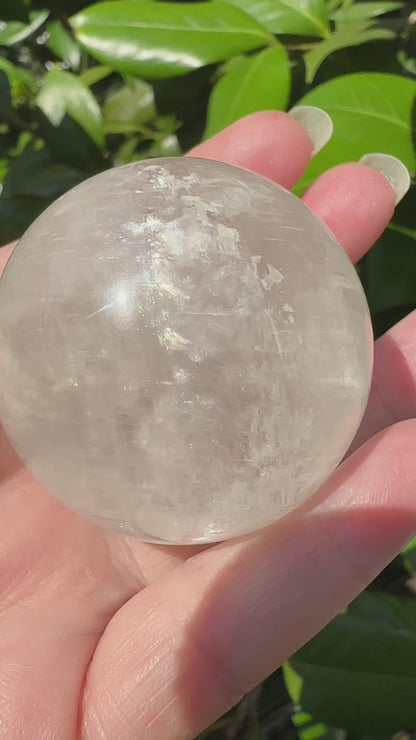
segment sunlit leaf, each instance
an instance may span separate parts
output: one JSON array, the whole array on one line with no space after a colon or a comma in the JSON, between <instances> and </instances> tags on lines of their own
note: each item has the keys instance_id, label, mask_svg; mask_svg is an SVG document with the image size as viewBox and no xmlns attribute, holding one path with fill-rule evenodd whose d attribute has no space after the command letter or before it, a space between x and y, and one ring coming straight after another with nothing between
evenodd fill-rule
<instances>
[{"instance_id":1,"label":"sunlit leaf","mask_svg":"<svg viewBox=\"0 0 416 740\"><path fill-rule=\"evenodd\" d=\"M90 87L104 79L113 73L113 69L107 66L99 65L94 66L90 67L84 71L79 75L79 78L85 86Z\"/></svg>"},{"instance_id":2,"label":"sunlit leaf","mask_svg":"<svg viewBox=\"0 0 416 740\"><path fill-rule=\"evenodd\" d=\"M12 21L8 22L2 21L0 24L0 45L11 46L24 40L36 32L49 16L49 11L43 10L45 11L37 11L30 14L30 21L28 25L19 21Z\"/></svg>"},{"instance_id":3,"label":"sunlit leaf","mask_svg":"<svg viewBox=\"0 0 416 740\"><path fill-rule=\"evenodd\" d=\"M79 45L60 21L54 21L48 25L47 30L49 36L47 41L47 45L53 52L56 56L70 64L73 70L77 70L79 66L81 55L81 50Z\"/></svg>"},{"instance_id":4,"label":"sunlit leaf","mask_svg":"<svg viewBox=\"0 0 416 740\"><path fill-rule=\"evenodd\" d=\"M404 6L404 2L397 2L393 0L386 0L386 2L378 0L372 2L364 2L354 3L349 7L345 7L338 8L331 13L331 19L340 24L342 23L367 20L372 19L385 14L399 9Z\"/></svg>"},{"instance_id":5,"label":"sunlit leaf","mask_svg":"<svg viewBox=\"0 0 416 740\"><path fill-rule=\"evenodd\" d=\"M304 61L306 68L306 82L311 83L315 77L316 73L320 66L327 57L334 52L347 47L356 46L371 41L390 39L394 39L395 35L393 31L385 28L372 28L365 22L354 22L336 31L329 37L304 54Z\"/></svg>"},{"instance_id":6,"label":"sunlit leaf","mask_svg":"<svg viewBox=\"0 0 416 740\"><path fill-rule=\"evenodd\" d=\"M327 37L330 32L328 16L328 10L325 0L226 0L230 3L238 7L257 21L265 28L275 34Z\"/></svg>"},{"instance_id":7,"label":"sunlit leaf","mask_svg":"<svg viewBox=\"0 0 416 740\"><path fill-rule=\"evenodd\" d=\"M37 97L37 105L54 126L59 126L66 114L75 120L88 134L97 145L101 146L104 140L101 123L101 114L97 101L90 91L79 78L69 72L53 69L45 76L42 88Z\"/></svg>"},{"instance_id":8,"label":"sunlit leaf","mask_svg":"<svg viewBox=\"0 0 416 740\"><path fill-rule=\"evenodd\" d=\"M343 4L343 0L327 0L327 4L328 10L331 13Z\"/></svg>"},{"instance_id":9,"label":"sunlit leaf","mask_svg":"<svg viewBox=\"0 0 416 740\"><path fill-rule=\"evenodd\" d=\"M250 16L229 4L215 0L205 3L165 3L133 2L129 0L96 3L72 17L71 22L78 40L96 59L118 71L154 79L175 76L208 64L225 60L237 54L264 46L274 41L267 31Z\"/></svg>"},{"instance_id":10,"label":"sunlit leaf","mask_svg":"<svg viewBox=\"0 0 416 740\"><path fill-rule=\"evenodd\" d=\"M146 153L146 157L157 157L180 156L182 153L178 140L175 134L169 134L153 142Z\"/></svg>"},{"instance_id":11,"label":"sunlit leaf","mask_svg":"<svg viewBox=\"0 0 416 740\"><path fill-rule=\"evenodd\" d=\"M151 85L142 80L133 78L130 82L108 96L103 107L103 119L108 131L108 124L118 124L122 125L126 124L134 130L135 127L145 124L153 120L157 114L154 98L154 92Z\"/></svg>"},{"instance_id":12,"label":"sunlit leaf","mask_svg":"<svg viewBox=\"0 0 416 740\"><path fill-rule=\"evenodd\" d=\"M297 731L297 736L298 740L346 740L347 736L347 731L338 729L330 728L321 722L317 722L310 714L301 710L296 710L292 716L292 721Z\"/></svg>"},{"instance_id":13,"label":"sunlit leaf","mask_svg":"<svg viewBox=\"0 0 416 740\"><path fill-rule=\"evenodd\" d=\"M33 96L37 89L37 85L36 78L28 71L21 67L16 66L5 58L0 57L0 72L2 72L6 75L10 88L10 94L12 103L17 104L20 98L29 98Z\"/></svg>"},{"instance_id":14,"label":"sunlit leaf","mask_svg":"<svg viewBox=\"0 0 416 740\"><path fill-rule=\"evenodd\" d=\"M290 90L290 74L289 61L283 46L275 46L250 57L241 59L235 62L229 71L222 76L213 89L208 106L207 123L203 138L211 136L233 122L250 113L267 109L284 110L288 101Z\"/></svg>"},{"instance_id":15,"label":"sunlit leaf","mask_svg":"<svg viewBox=\"0 0 416 740\"><path fill-rule=\"evenodd\" d=\"M413 111L416 93L416 82L397 75L374 73L359 73L337 77L313 89L296 103L300 104L321 107L333 118L334 132L331 140L311 161L305 174L296 187L296 192L301 192L320 174L336 164L347 161L356 161L366 153L376 151L394 155L401 159L411 172L416 169L416 161L413 143L416 133L413 121Z\"/></svg>"}]
</instances>

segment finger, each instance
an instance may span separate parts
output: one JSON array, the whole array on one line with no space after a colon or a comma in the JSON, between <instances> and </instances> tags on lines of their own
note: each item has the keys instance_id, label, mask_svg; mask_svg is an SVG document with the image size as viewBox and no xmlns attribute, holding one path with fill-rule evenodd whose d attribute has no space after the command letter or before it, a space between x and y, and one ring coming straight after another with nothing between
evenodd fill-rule
<instances>
[{"instance_id":1,"label":"finger","mask_svg":"<svg viewBox=\"0 0 416 740\"><path fill-rule=\"evenodd\" d=\"M15 247L17 242L13 242L5 246L0 249L0 275L1 275L8 260L12 252Z\"/></svg>"},{"instance_id":2,"label":"finger","mask_svg":"<svg viewBox=\"0 0 416 740\"><path fill-rule=\"evenodd\" d=\"M277 182L287 188L292 188L307 166L312 153L313 144L305 129L290 115L277 111L265 111L245 116L207 141L195 147L187 155L222 161L248 169Z\"/></svg>"},{"instance_id":3,"label":"finger","mask_svg":"<svg viewBox=\"0 0 416 740\"><path fill-rule=\"evenodd\" d=\"M370 396L365 415L351 449L355 449L377 432L400 420L416 417L416 311L414 311L394 326L384 335L378 339L375 345L375 356L374 371Z\"/></svg>"},{"instance_id":4,"label":"finger","mask_svg":"<svg viewBox=\"0 0 416 740\"><path fill-rule=\"evenodd\" d=\"M96 650L87 674L82 709L82 729L85 740L103 735L126 740L132 738L170 740L192 738L227 709L325 625L362 590L393 557L416 528L416 457L414 453L415 422L404 422L374 438L342 464L319 494L323 502L312 511L297 513L249 538L221 544L191 559L134 598L113 618Z\"/></svg>"},{"instance_id":5,"label":"finger","mask_svg":"<svg viewBox=\"0 0 416 740\"><path fill-rule=\"evenodd\" d=\"M335 167L320 176L303 195L302 200L329 228L343 247L353 263L357 262L379 237L388 224L393 214L396 197L394 190L385 176L377 170L359 163L346 163Z\"/></svg>"}]
</instances>

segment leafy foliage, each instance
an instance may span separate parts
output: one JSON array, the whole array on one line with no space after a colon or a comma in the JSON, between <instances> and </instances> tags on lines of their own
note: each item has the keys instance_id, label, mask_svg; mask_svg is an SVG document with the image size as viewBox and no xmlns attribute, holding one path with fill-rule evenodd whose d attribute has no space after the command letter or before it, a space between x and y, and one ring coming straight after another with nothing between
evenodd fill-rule
<instances>
[{"instance_id":1,"label":"leafy foliage","mask_svg":"<svg viewBox=\"0 0 416 740\"><path fill-rule=\"evenodd\" d=\"M322 171L343 161L357 159L367 152L383 151L400 157L415 174L416 27L412 3L389 0L213 0L202 2L159 2L155 0L0 0L0 243L17 237L49 203L78 182L105 168L149 157L177 155L246 114L266 108L284 110L298 103L321 106L334 118L334 138L311 163L295 192L301 192ZM414 586L416 567L416 541L412 541L375 584L304 648L268 680L202 735L209 740L262 738L349 740L384 740L395 732L415 733L416 621ZM415 196L413 187L395 214L393 222L359 268L371 308L376 333L380 333L416 305L416 253Z\"/></svg>"},{"instance_id":2,"label":"leafy foliage","mask_svg":"<svg viewBox=\"0 0 416 740\"><path fill-rule=\"evenodd\" d=\"M302 190L320 174L328 168L342 162L357 160L367 152L376 151L392 154L402 159L411 172L415 171L416 164L414 144L415 127L412 120L416 89L416 81L395 75L380 73L357 72L333 79L314 88L301 98L301 104L322 107L329 113L334 123L334 135L328 144L311 162L297 189Z\"/></svg>"},{"instance_id":3,"label":"leafy foliage","mask_svg":"<svg viewBox=\"0 0 416 740\"><path fill-rule=\"evenodd\" d=\"M184 3L153 3L149 2L133 3L129 0L114 0L93 5L72 18L71 23L79 42L97 59L108 64L117 72L140 75L153 79L172 77L203 66L230 58L241 52L250 51L271 42L272 38L264 28L246 14L231 5L213 0L209 4L202 2L191 5Z\"/></svg>"},{"instance_id":4,"label":"leafy foliage","mask_svg":"<svg viewBox=\"0 0 416 740\"><path fill-rule=\"evenodd\" d=\"M416 706L413 700L416 689L416 600L372 592L364 592L345 612L334 619L330 625L298 652L285 668L287 684L293 699L307 711L331 725L357 731L368 732L391 733L416 726Z\"/></svg>"},{"instance_id":5,"label":"leafy foliage","mask_svg":"<svg viewBox=\"0 0 416 740\"><path fill-rule=\"evenodd\" d=\"M270 109L285 110L289 97L291 81L288 58L283 46L277 45L248 56L234 58L231 64L224 66L224 74L220 77L211 94L207 114L207 122L203 138L208 138L239 118L256 111Z\"/></svg>"}]
</instances>

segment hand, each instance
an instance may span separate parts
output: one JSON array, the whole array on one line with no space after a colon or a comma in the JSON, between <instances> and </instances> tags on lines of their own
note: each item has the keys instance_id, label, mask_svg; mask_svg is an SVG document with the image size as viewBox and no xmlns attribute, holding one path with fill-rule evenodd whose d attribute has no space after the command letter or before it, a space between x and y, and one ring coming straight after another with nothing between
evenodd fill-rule
<instances>
[{"instance_id":1,"label":"hand","mask_svg":"<svg viewBox=\"0 0 416 740\"><path fill-rule=\"evenodd\" d=\"M398 552L416 528L416 457L414 453L416 421L406 420L416 410L416 316L413 312L376 343L374 383L367 413L358 436L360 447L345 460L309 504L270 527L246 537L205 548L153 546L101 530L70 512L46 493L17 460L3 435L0 445L0 738L110 740L184 740L194 737L317 632L353 599ZM394 194L385 176L361 164L344 164L322 175L305 194L304 201L328 224L353 260L357 260L385 228L394 208ZM287 114L267 112L249 116L194 150L191 154L232 162L272 178L291 188L306 166L313 146L302 126ZM4 265L11 246L0 253Z\"/></svg>"}]
</instances>

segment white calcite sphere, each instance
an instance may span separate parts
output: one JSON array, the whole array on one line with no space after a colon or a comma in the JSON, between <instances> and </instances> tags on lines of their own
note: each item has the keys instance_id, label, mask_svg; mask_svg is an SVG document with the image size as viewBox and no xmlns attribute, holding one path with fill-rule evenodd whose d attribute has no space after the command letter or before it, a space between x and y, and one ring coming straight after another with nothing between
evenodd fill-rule
<instances>
[{"instance_id":1,"label":"white calcite sphere","mask_svg":"<svg viewBox=\"0 0 416 740\"><path fill-rule=\"evenodd\" d=\"M367 304L357 275L334 237L295 196L269 180L230 165L194 158L170 158L136 163L104 172L77 186L50 206L25 233L10 259L0 283L0 412L6 433L23 462L46 489L72 509L96 523L151 541L171 543L201 543L234 537L269 524L299 505L319 487L346 453L362 418L368 395L372 365L372 334Z\"/></svg>"}]
</instances>

